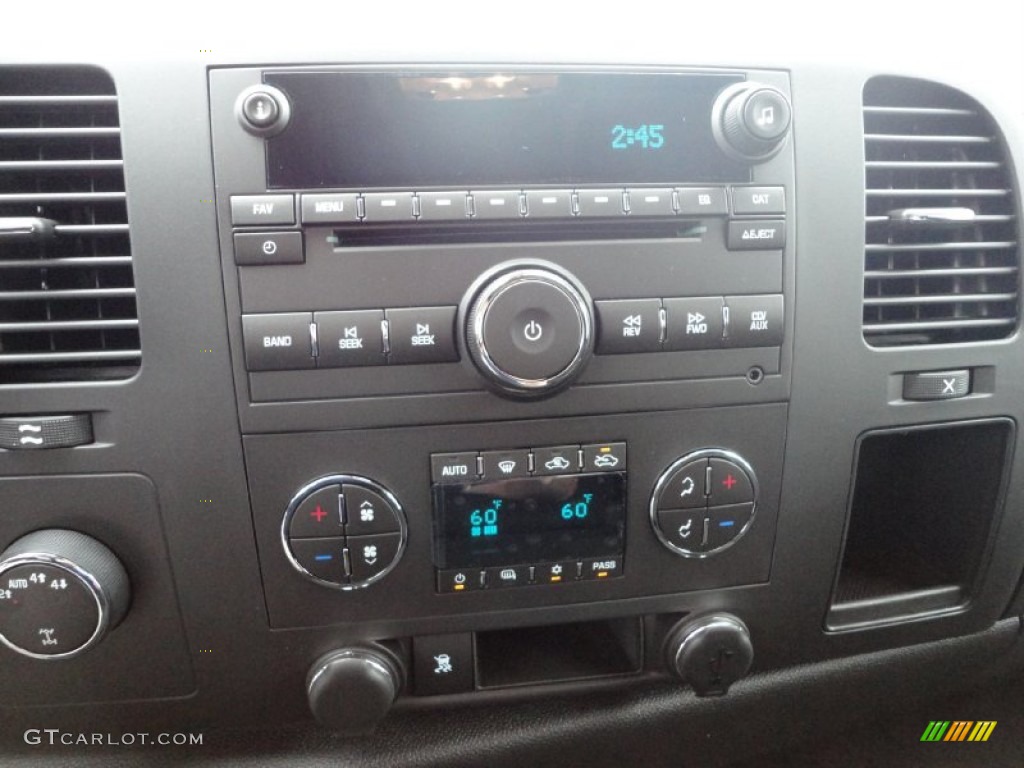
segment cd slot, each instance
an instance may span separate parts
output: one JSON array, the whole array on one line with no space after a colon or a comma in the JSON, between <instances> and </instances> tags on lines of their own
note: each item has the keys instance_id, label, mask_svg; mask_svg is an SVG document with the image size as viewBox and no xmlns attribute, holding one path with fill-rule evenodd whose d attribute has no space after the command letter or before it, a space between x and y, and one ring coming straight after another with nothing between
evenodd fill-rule
<instances>
[{"instance_id":1,"label":"cd slot","mask_svg":"<svg viewBox=\"0 0 1024 768\"><path fill-rule=\"evenodd\" d=\"M708 231L706 223L698 219L688 220L666 220L597 222L590 220L549 222L528 220L511 223L468 222L463 224L419 223L407 225L386 225L358 224L335 228L328 241L335 249L377 246L426 245L525 242L634 240L659 240L672 239L700 242Z\"/></svg>"}]
</instances>

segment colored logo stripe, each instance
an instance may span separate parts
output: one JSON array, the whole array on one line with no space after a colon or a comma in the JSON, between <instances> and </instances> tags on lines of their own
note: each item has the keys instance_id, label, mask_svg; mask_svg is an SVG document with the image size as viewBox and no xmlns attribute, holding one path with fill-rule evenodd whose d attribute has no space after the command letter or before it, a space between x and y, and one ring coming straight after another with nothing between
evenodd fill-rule
<instances>
[{"instance_id":1,"label":"colored logo stripe","mask_svg":"<svg viewBox=\"0 0 1024 768\"><path fill-rule=\"evenodd\" d=\"M954 721L946 735L943 741L963 741L969 732L969 729L974 725L973 721Z\"/></svg>"},{"instance_id":2,"label":"colored logo stripe","mask_svg":"<svg viewBox=\"0 0 1024 768\"><path fill-rule=\"evenodd\" d=\"M940 741L951 742L961 742L965 741L980 742L988 740L998 721L930 721L922 735L920 741L936 742Z\"/></svg>"},{"instance_id":3,"label":"colored logo stripe","mask_svg":"<svg viewBox=\"0 0 1024 768\"><path fill-rule=\"evenodd\" d=\"M921 737L920 741L940 741L950 725L949 721L930 721Z\"/></svg>"},{"instance_id":4,"label":"colored logo stripe","mask_svg":"<svg viewBox=\"0 0 1024 768\"><path fill-rule=\"evenodd\" d=\"M975 727L968 738L968 741L987 741L998 721L978 721Z\"/></svg>"}]
</instances>

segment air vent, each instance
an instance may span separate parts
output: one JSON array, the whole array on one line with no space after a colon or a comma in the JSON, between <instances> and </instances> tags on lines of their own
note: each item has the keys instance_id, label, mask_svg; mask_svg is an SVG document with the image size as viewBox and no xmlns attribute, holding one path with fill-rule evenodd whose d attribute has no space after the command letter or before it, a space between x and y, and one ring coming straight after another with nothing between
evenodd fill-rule
<instances>
[{"instance_id":1,"label":"air vent","mask_svg":"<svg viewBox=\"0 0 1024 768\"><path fill-rule=\"evenodd\" d=\"M141 355L127 216L117 101L113 82L105 72L90 68L0 68L0 383L128 378L139 368Z\"/></svg>"},{"instance_id":2,"label":"air vent","mask_svg":"<svg viewBox=\"0 0 1024 768\"><path fill-rule=\"evenodd\" d=\"M1006 337L1014 331L1018 315L1018 244L1016 207L1003 141L993 120L978 103L956 90L930 82L880 76L869 81L864 90L864 118L866 169L866 243L863 321L864 338L873 346L911 345L968 342Z\"/></svg>"}]
</instances>

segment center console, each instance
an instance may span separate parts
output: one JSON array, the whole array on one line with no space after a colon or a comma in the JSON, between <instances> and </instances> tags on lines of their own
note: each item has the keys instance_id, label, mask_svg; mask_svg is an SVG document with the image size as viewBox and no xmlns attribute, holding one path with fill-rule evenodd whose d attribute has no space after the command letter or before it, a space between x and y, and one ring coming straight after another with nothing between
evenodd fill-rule
<instances>
[{"instance_id":1,"label":"center console","mask_svg":"<svg viewBox=\"0 0 1024 768\"><path fill-rule=\"evenodd\" d=\"M383 665L409 666L409 649L437 640L437 620L451 622L448 657L474 633L504 631L544 623L633 616L615 631L655 646L677 630L644 599L768 582L776 531L790 380L793 272L789 78L781 72L507 68L496 69L345 68L217 69L210 76L215 167L229 320L255 528L270 626L277 628L350 626L361 641L385 644ZM662 667L660 652L649 649L637 670ZM331 658L317 668L337 671L363 662ZM486 675L481 674L443 692L472 691Z\"/></svg>"}]
</instances>

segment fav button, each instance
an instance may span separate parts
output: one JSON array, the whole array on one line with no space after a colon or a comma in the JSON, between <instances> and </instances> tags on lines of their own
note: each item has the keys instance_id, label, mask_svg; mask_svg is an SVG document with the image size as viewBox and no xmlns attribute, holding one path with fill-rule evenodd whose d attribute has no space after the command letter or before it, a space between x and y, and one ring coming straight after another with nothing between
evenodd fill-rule
<instances>
[{"instance_id":1,"label":"fav button","mask_svg":"<svg viewBox=\"0 0 1024 768\"><path fill-rule=\"evenodd\" d=\"M278 225L295 223L294 199L289 193L278 195L253 195L231 196L230 203L232 224L236 226L257 225Z\"/></svg>"}]
</instances>

